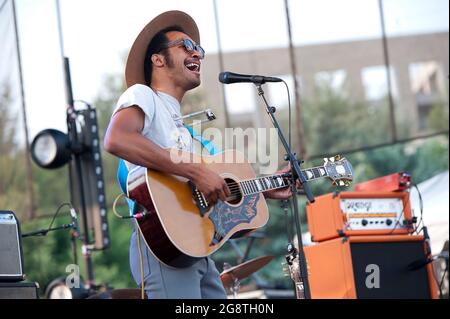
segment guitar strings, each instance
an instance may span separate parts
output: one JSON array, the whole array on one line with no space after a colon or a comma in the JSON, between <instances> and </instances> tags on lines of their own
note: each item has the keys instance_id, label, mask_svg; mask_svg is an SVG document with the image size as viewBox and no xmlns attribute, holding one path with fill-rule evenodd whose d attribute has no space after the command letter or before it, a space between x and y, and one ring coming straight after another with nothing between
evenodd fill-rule
<instances>
[{"instance_id":1,"label":"guitar strings","mask_svg":"<svg viewBox=\"0 0 450 319\"><path fill-rule=\"evenodd\" d=\"M264 191L250 192L251 193L242 192L239 190L234 190L231 192L231 196L227 197L227 200L233 200L242 198L242 195L252 195L257 194L262 192ZM287 186L288 185L284 185L284 186L272 188L273 189L283 188Z\"/></svg>"},{"instance_id":2,"label":"guitar strings","mask_svg":"<svg viewBox=\"0 0 450 319\"><path fill-rule=\"evenodd\" d=\"M236 183L228 184L228 189L229 187L230 191L238 190L248 188L252 188L256 187L259 191L259 189L257 186L253 185L249 185L243 186L245 185L241 183L243 182L238 183L234 182ZM266 190L277 188L284 187L288 186L288 184L278 185L274 186L271 182L270 184L270 188ZM285 183L288 181L283 180L283 183ZM265 186L268 185L264 183Z\"/></svg>"},{"instance_id":3,"label":"guitar strings","mask_svg":"<svg viewBox=\"0 0 450 319\"><path fill-rule=\"evenodd\" d=\"M238 182L233 182L227 185L230 191L230 195L226 200L235 200L241 198L242 196L260 193L269 190L277 189L286 187L290 184L283 174L275 175L266 177L262 177L254 179L242 180ZM261 190L256 183L258 180L262 185L267 186L267 185L264 179L269 179L269 183L270 187L265 190ZM283 182L283 185L277 185L274 187L272 183L278 178L281 178ZM304 174L307 171L313 171L313 169L324 169L324 166L313 167L302 171ZM244 184L244 182L252 182L254 183ZM256 192L252 191L256 188ZM248 189L251 192L247 193ZM315 178L314 171L313 173Z\"/></svg>"},{"instance_id":4,"label":"guitar strings","mask_svg":"<svg viewBox=\"0 0 450 319\"><path fill-rule=\"evenodd\" d=\"M239 182L234 182L227 185L230 190L231 195L233 198L237 198L234 196L239 196L243 193L245 195L255 194L269 190L287 187L290 182L282 175L271 175L273 176L246 180L242 180ZM253 182L258 181L265 186L267 185L266 183L261 181L265 178L273 179L271 180L269 189L264 190L260 190L257 185L253 184L244 184L244 182ZM283 181L283 185L278 185L274 187L272 183L275 178L281 178ZM314 168L323 168L323 166L319 166L311 168L311 170ZM246 193L248 189L251 193ZM252 191L256 188L257 192Z\"/></svg>"},{"instance_id":5,"label":"guitar strings","mask_svg":"<svg viewBox=\"0 0 450 319\"><path fill-rule=\"evenodd\" d=\"M228 184L228 186L231 190L231 188L237 189L235 188L241 188L245 187L242 181L238 183L236 183L236 182ZM280 185L272 186L274 185L270 182L269 182L271 187L269 188L280 187ZM283 183L287 183L289 182L283 179ZM256 186L253 184L254 185L249 185L247 184L248 187ZM264 185L268 185L266 183L260 182ZM287 186L289 186L284 184L282 187ZM253 180L251 181L255 181L257 180Z\"/></svg>"},{"instance_id":6,"label":"guitar strings","mask_svg":"<svg viewBox=\"0 0 450 319\"><path fill-rule=\"evenodd\" d=\"M267 177L263 177L254 179L242 180L238 182L234 182L227 185L230 191L231 196L226 198L229 200L237 199L242 196L242 194L246 195L255 194L269 190L287 187L290 182L281 174L279 175L274 175ZM263 180L265 179L272 179L269 182L270 186L268 189L264 190L259 189L255 182L258 181L265 186L268 186ZM273 181L278 178L281 178L283 181L283 185L279 185L273 186ZM244 182L254 182L250 184L244 184ZM316 168L323 168L323 166L313 167ZM254 189L258 190L255 192L252 190ZM250 193L247 193L247 190L250 190Z\"/></svg>"}]
</instances>

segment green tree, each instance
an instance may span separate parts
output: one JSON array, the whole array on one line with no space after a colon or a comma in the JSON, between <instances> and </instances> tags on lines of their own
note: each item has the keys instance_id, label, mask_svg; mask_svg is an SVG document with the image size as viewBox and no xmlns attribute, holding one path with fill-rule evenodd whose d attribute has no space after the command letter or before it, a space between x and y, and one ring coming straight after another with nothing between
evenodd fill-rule
<instances>
[{"instance_id":1,"label":"green tree","mask_svg":"<svg viewBox=\"0 0 450 319\"><path fill-rule=\"evenodd\" d=\"M434 131L442 131L447 130L448 132L449 126L449 112L448 103L440 102L439 103L435 103L432 107L427 119L427 123L429 128Z\"/></svg>"},{"instance_id":2,"label":"green tree","mask_svg":"<svg viewBox=\"0 0 450 319\"><path fill-rule=\"evenodd\" d=\"M27 199L24 195L26 192L26 179L24 167L26 153L19 143L20 137L18 126L18 116L11 108L14 102L11 97L11 91L8 85L0 86L0 208L13 211L22 218L26 218Z\"/></svg>"}]
</instances>

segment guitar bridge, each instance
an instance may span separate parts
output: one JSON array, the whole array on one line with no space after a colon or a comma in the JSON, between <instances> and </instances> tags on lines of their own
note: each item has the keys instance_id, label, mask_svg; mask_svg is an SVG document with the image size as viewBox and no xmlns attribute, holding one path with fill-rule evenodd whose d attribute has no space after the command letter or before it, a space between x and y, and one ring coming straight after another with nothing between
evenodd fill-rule
<instances>
[{"instance_id":1,"label":"guitar bridge","mask_svg":"<svg viewBox=\"0 0 450 319\"><path fill-rule=\"evenodd\" d=\"M190 188L195 202L200 211L200 215L203 217L208 211L210 207L205 197L191 181L187 181Z\"/></svg>"}]
</instances>

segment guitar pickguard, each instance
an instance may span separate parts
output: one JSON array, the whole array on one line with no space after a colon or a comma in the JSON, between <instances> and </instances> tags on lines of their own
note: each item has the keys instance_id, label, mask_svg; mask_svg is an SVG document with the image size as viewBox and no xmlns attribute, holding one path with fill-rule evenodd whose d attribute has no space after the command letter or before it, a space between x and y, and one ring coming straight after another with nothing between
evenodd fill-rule
<instances>
[{"instance_id":1,"label":"guitar pickguard","mask_svg":"<svg viewBox=\"0 0 450 319\"><path fill-rule=\"evenodd\" d=\"M238 207L232 206L222 201L218 201L209 215L210 218L214 225L214 235L210 244L210 246L216 245L221 240L236 226L242 223L250 223L257 213L256 205L259 199L259 194L245 196L242 203Z\"/></svg>"}]
</instances>

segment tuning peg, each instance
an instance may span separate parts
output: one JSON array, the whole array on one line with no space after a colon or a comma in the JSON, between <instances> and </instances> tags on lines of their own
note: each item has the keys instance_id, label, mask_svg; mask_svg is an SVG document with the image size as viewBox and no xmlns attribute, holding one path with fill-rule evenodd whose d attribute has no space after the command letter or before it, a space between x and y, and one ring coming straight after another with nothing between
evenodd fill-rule
<instances>
[{"instance_id":1,"label":"tuning peg","mask_svg":"<svg viewBox=\"0 0 450 319\"><path fill-rule=\"evenodd\" d=\"M335 158L334 157L330 157L329 159L331 162L335 162Z\"/></svg>"},{"instance_id":2,"label":"tuning peg","mask_svg":"<svg viewBox=\"0 0 450 319\"><path fill-rule=\"evenodd\" d=\"M323 158L324 162L327 163L329 161L328 158Z\"/></svg>"},{"instance_id":3,"label":"tuning peg","mask_svg":"<svg viewBox=\"0 0 450 319\"><path fill-rule=\"evenodd\" d=\"M340 181L339 182L339 186L345 186L345 184L342 180Z\"/></svg>"}]
</instances>

